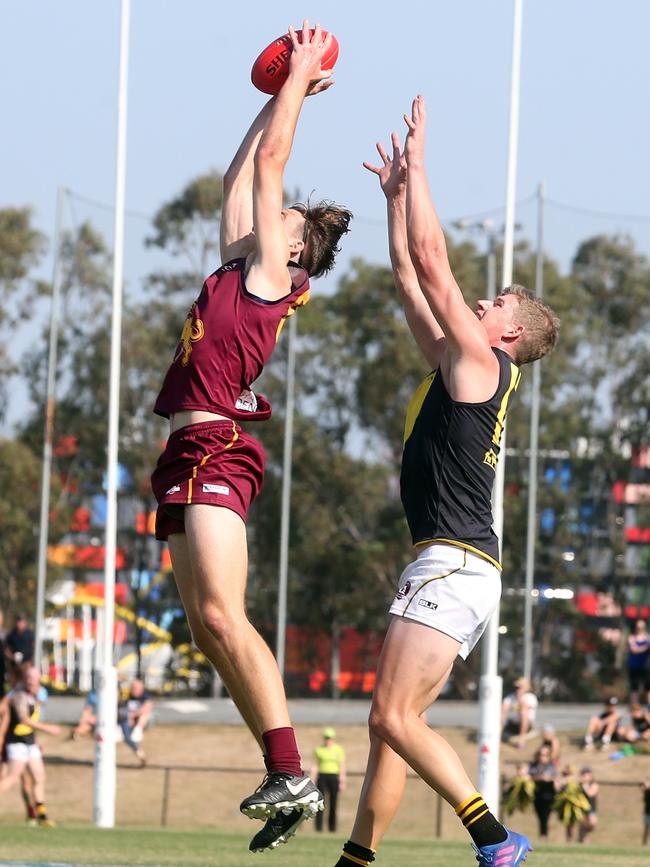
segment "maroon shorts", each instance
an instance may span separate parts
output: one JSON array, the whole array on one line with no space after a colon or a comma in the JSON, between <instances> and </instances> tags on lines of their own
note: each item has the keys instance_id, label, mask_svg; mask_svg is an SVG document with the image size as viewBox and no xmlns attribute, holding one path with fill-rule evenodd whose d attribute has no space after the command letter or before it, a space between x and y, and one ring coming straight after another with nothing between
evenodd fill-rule
<instances>
[{"instance_id":1,"label":"maroon shorts","mask_svg":"<svg viewBox=\"0 0 650 867\"><path fill-rule=\"evenodd\" d=\"M250 505L261 489L265 466L265 452L260 442L245 432L233 421L220 420L185 426L172 433L151 477L152 488L159 505L156 518L156 538L165 541L171 534L184 532L184 506L192 504L208 504L228 508L237 513L245 522Z\"/></svg>"}]
</instances>

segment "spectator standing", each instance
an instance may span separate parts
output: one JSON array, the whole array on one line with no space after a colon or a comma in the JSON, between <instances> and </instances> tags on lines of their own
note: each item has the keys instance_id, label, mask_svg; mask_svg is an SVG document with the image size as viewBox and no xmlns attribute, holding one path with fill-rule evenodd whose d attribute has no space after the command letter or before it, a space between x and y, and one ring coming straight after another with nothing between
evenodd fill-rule
<instances>
[{"instance_id":1,"label":"spectator standing","mask_svg":"<svg viewBox=\"0 0 650 867\"><path fill-rule=\"evenodd\" d=\"M558 786L557 777L557 769L552 759L550 748L543 745L537 752L529 769L530 776L535 783L534 808L538 818L540 838L545 841L548 837L548 827L549 819Z\"/></svg>"},{"instance_id":2,"label":"spectator standing","mask_svg":"<svg viewBox=\"0 0 650 867\"><path fill-rule=\"evenodd\" d=\"M527 678L521 677L515 681L515 691L505 697L502 706L502 738L516 743L519 748L524 748L526 741L534 732L534 724L538 703L538 699L531 690L531 685Z\"/></svg>"},{"instance_id":3,"label":"spectator standing","mask_svg":"<svg viewBox=\"0 0 650 867\"><path fill-rule=\"evenodd\" d=\"M591 767L583 767L580 772L580 785L583 792L589 803L590 810L584 817L580 825L579 832L579 841L582 843L586 842L588 835L594 831L597 825L597 801L599 790L599 785L595 780Z\"/></svg>"},{"instance_id":4,"label":"spectator standing","mask_svg":"<svg viewBox=\"0 0 650 867\"><path fill-rule=\"evenodd\" d=\"M333 728L327 727L322 731L323 743L313 751L316 763L311 770L312 779L315 779L317 786L324 795L326 808L328 812L328 828L330 832L335 832L337 828L337 813L338 793L344 791L346 784L346 773L345 752L342 746L335 742L336 733ZM318 832L323 831L323 821L324 811L318 811L315 818L315 827Z\"/></svg>"},{"instance_id":5,"label":"spectator standing","mask_svg":"<svg viewBox=\"0 0 650 867\"><path fill-rule=\"evenodd\" d=\"M541 741L540 746L545 746L550 749L552 761L556 764L559 764L560 754L560 742L553 725L547 724L542 728Z\"/></svg>"},{"instance_id":6,"label":"spectator standing","mask_svg":"<svg viewBox=\"0 0 650 867\"><path fill-rule=\"evenodd\" d=\"M611 697L606 700L603 711L599 714L591 717L588 726L584 739L584 750L592 750L596 742L600 742L602 750L607 750L620 724L620 714L618 710L618 698Z\"/></svg>"},{"instance_id":7,"label":"spectator standing","mask_svg":"<svg viewBox=\"0 0 650 867\"><path fill-rule=\"evenodd\" d=\"M133 679L128 692L118 705L118 725L126 743L140 761L140 765L144 766L146 762L146 755L141 746L144 730L149 722L153 711L153 701L151 695L145 691L143 682L138 679Z\"/></svg>"},{"instance_id":8,"label":"spectator standing","mask_svg":"<svg viewBox=\"0 0 650 867\"><path fill-rule=\"evenodd\" d=\"M14 628L10 631L6 638L5 657L15 666L21 668L26 668L33 662L35 638L33 631L29 628L27 616L23 613L17 613Z\"/></svg>"},{"instance_id":9,"label":"spectator standing","mask_svg":"<svg viewBox=\"0 0 650 867\"><path fill-rule=\"evenodd\" d=\"M627 667L630 689L630 703L648 704L650 700L650 637L645 620L640 619L635 622L634 630L628 638L628 648Z\"/></svg>"}]
</instances>

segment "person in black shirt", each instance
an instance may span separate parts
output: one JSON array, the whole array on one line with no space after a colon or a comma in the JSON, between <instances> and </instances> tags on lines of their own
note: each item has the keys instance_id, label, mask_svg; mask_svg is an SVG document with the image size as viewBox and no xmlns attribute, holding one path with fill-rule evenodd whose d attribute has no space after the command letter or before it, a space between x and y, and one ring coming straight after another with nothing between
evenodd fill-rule
<instances>
[{"instance_id":1,"label":"person in black shirt","mask_svg":"<svg viewBox=\"0 0 650 867\"><path fill-rule=\"evenodd\" d=\"M535 784L534 808L539 822L539 832L541 839L545 840L548 836L548 825L555 794L559 787L557 776L557 768L552 759L550 748L542 746L537 752L529 769L529 773Z\"/></svg>"},{"instance_id":2,"label":"person in black shirt","mask_svg":"<svg viewBox=\"0 0 650 867\"><path fill-rule=\"evenodd\" d=\"M40 679L38 670L31 665L24 669L23 679L7 697L9 717L5 738L7 761L7 769L0 782L0 795L7 791L20 780L26 769L33 779L37 823L50 828L54 823L48 818L45 803L45 768L41 751L36 741L36 735L39 731L57 736L60 732L59 726L42 722L39 718L40 714L39 701Z\"/></svg>"},{"instance_id":3,"label":"person in black shirt","mask_svg":"<svg viewBox=\"0 0 650 867\"><path fill-rule=\"evenodd\" d=\"M14 627L7 636L5 654L8 659L16 666L24 669L32 663L34 652L35 637L33 632L29 627L26 615L22 613L17 613Z\"/></svg>"}]
</instances>

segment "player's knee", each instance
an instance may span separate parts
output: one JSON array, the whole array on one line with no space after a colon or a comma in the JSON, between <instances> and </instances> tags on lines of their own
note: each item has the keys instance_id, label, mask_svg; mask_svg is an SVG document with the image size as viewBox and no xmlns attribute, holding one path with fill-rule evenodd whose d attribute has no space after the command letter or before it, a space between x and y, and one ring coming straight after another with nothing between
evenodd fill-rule
<instances>
[{"instance_id":1,"label":"player's knee","mask_svg":"<svg viewBox=\"0 0 650 867\"><path fill-rule=\"evenodd\" d=\"M381 702L374 702L370 712L368 723L370 732L374 736L389 744L394 743L403 727L403 720L400 714L393 708L388 705Z\"/></svg>"},{"instance_id":2,"label":"player's knee","mask_svg":"<svg viewBox=\"0 0 650 867\"><path fill-rule=\"evenodd\" d=\"M237 619L228 611L210 601L205 601L200 608L200 622L201 630L205 632L209 636L212 641L216 641L222 646L227 647L232 641L237 629Z\"/></svg>"}]
</instances>

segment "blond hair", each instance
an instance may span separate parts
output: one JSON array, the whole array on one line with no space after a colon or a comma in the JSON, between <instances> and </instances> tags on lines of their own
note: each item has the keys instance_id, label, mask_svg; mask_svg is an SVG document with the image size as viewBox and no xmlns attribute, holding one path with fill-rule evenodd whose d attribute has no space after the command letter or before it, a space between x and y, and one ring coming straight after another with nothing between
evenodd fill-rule
<instances>
[{"instance_id":1,"label":"blond hair","mask_svg":"<svg viewBox=\"0 0 650 867\"><path fill-rule=\"evenodd\" d=\"M528 289L518 284L513 284L502 291L500 295L513 295L517 297L519 302L514 318L515 323L523 325L525 329L514 348L517 364L521 365L532 362L542 357L552 350L556 344L560 325L560 320L551 308L543 302Z\"/></svg>"}]
</instances>

